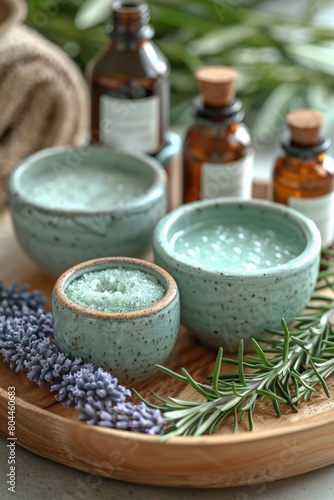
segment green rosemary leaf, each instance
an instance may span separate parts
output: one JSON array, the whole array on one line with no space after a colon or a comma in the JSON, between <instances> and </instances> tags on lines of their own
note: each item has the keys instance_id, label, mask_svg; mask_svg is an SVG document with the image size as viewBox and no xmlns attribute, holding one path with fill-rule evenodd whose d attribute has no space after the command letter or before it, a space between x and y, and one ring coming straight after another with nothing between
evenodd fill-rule
<instances>
[{"instance_id":1,"label":"green rosemary leaf","mask_svg":"<svg viewBox=\"0 0 334 500\"><path fill-rule=\"evenodd\" d=\"M234 423L233 432L236 433L238 432L238 426L239 428L238 421L238 416L237 407L235 407L233 408L234 418Z\"/></svg>"},{"instance_id":2,"label":"green rosemary leaf","mask_svg":"<svg viewBox=\"0 0 334 500\"><path fill-rule=\"evenodd\" d=\"M244 419L247 412L246 410L242 410L241 412L240 419L240 423L243 422Z\"/></svg>"},{"instance_id":3,"label":"green rosemary leaf","mask_svg":"<svg viewBox=\"0 0 334 500\"><path fill-rule=\"evenodd\" d=\"M329 257L333 257L334 259L334 250L330 248L324 247L326 248L322 248L322 254L324 255L328 255Z\"/></svg>"},{"instance_id":4,"label":"green rosemary leaf","mask_svg":"<svg viewBox=\"0 0 334 500\"><path fill-rule=\"evenodd\" d=\"M330 393L327 385L324 379L319 372L315 364L312 359L311 357L310 360L309 360L313 370L320 382L322 386L327 397L330 398Z\"/></svg>"},{"instance_id":5,"label":"green rosemary leaf","mask_svg":"<svg viewBox=\"0 0 334 500\"><path fill-rule=\"evenodd\" d=\"M286 400L282 397L271 391L267 389L257 389L257 394L265 396L269 398L277 401L282 403L286 403Z\"/></svg>"},{"instance_id":6,"label":"green rosemary leaf","mask_svg":"<svg viewBox=\"0 0 334 500\"><path fill-rule=\"evenodd\" d=\"M218 418L214 421L208 430L209 434L211 434L215 432L218 427L219 429L219 427L226 418L230 415L231 411L226 413L220 412L220 414Z\"/></svg>"},{"instance_id":7,"label":"green rosemary leaf","mask_svg":"<svg viewBox=\"0 0 334 500\"><path fill-rule=\"evenodd\" d=\"M324 271L320 271L318 275L318 279L320 280L324 278L329 278L333 277L333 271L331 270L329 270Z\"/></svg>"},{"instance_id":8,"label":"green rosemary leaf","mask_svg":"<svg viewBox=\"0 0 334 500\"><path fill-rule=\"evenodd\" d=\"M156 364L155 367L156 369L172 377L183 382L187 382L187 379L181 375L161 365Z\"/></svg>"},{"instance_id":9,"label":"green rosemary leaf","mask_svg":"<svg viewBox=\"0 0 334 500\"><path fill-rule=\"evenodd\" d=\"M279 418L281 415L281 413L278 401L275 399L271 400L273 401L273 406L276 414Z\"/></svg>"},{"instance_id":10,"label":"green rosemary leaf","mask_svg":"<svg viewBox=\"0 0 334 500\"><path fill-rule=\"evenodd\" d=\"M242 384L245 385L246 385L245 377L244 372L244 365L243 361L244 355L243 353L244 349L244 344L243 339L241 339L239 344L238 355L238 370L239 378Z\"/></svg>"},{"instance_id":11,"label":"green rosemary leaf","mask_svg":"<svg viewBox=\"0 0 334 500\"><path fill-rule=\"evenodd\" d=\"M303 379L301 375L296 372L295 371L292 375L299 383L301 385L311 392L315 392L315 389L311 386Z\"/></svg>"},{"instance_id":12,"label":"green rosemary leaf","mask_svg":"<svg viewBox=\"0 0 334 500\"><path fill-rule=\"evenodd\" d=\"M248 411L248 415L249 429L252 431L254 428L253 411L251 409Z\"/></svg>"},{"instance_id":13,"label":"green rosemary leaf","mask_svg":"<svg viewBox=\"0 0 334 500\"><path fill-rule=\"evenodd\" d=\"M299 337L293 336L291 336L291 341L292 341L296 344L303 349L306 349L308 347L309 343L310 342L297 338Z\"/></svg>"},{"instance_id":14,"label":"green rosemary leaf","mask_svg":"<svg viewBox=\"0 0 334 500\"><path fill-rule=\"evenodd\" d=\"M179 405L175 405L177 406L171 404L171 398L165 398L156 393L154 390L151 390L151 392L155 398L156 398L165 404L166 407L175 408L179 408ZM198 402L197 403L198 405Z\"/></svg>"},{"instance_id":15,"label":"green rosemary leaf","mask_svg":"<svg viewBox=\"0 0 334 500\"><path fill-rule=\"evenodd\" d=\"M201 425L196 431L194 436L198 436L203 434L217 419L221 414L220 410L217 410L211 414Z\"/></svg>"},{"instance_id":16,"label":"green rosemary leaf","mask_svg":"<svg viewBox=\"0 0 334 500\"><path fill-rule=\"evenodd\" d=\"M208 394L207 393L203 388L203 386L195 381L191 376L186 369L182 368L181 369L181 370L184 376L191 387L192 387L200 394L204 397L207 398Z\"/></svg>"},{"instance_id":17,"label":"green rosemary leaf","mask_svg":"<svg viewBox=\"0 0 334 500\"><path fill-rule=\"evenodd\" d=\"M293 377L292 381L295 393L296 400L298 401L300 397L299 394L299 385L296 379L294 378Z\"/></svg>"},{"instance_id":18,"label":"green rosemary leaf","mask_svg":"<svg viewBox=\"0 0 334 500\"><path fill-rule=\"evenodd\" d=\"M283 363L286 363L289 355L290 337L290 333L288 329L287 325L284 319L282 319L282 322L281 322L284 333L285 334L283 346L283 352L282 357Z\"/></svg>"},{"instance_id":19,"label":"green rosemary leaf","mask_svg":"<svg viewBox=\"0 0 334 500\"><path fill-rule=\"evenodd\" d=\"M161 409L161 406L157 405L154 404L148 401L144 398L133 388L132 390L137 397L143 402L149 406L153 408ZM160 396L159 399L161 400Z\"/></svg>"},{"instance_id":20,"label":"green rosemary leaf","mask_svg":"<svg viewBox=\"0 0 334 500\"><path fill-rule=\"evenodd\" d=\"M226 364L238 365L238 361L237 359L229 358L224 358L223 357L222 362ZM253 368L254 364L251 361L252 356L248 355L247 357L248 363L245 359L244 362L244 367L251 368ZM232 376L228 374L229 375L222 375L218 378L222 379ZM258 358L254 357L252 358L257 362L258 362Z\"/></svg>"},{"instance_id":21,"label":"green rosemary leaf","mask_svg":"<svg viewBox=\"0 0 334 500\"><path fill-rule=\"evenodd\" d=\"M233 393L236 397L242 398L243 396L243 394L237 390L237 388L235 384L233 382L231 385L231 389ZM243 389L245 389L244 387Z\"/></svg>"},{"instance_id":22,"label":"green rosemary leaf","mask_svg":"<svg viewBox=\"0 0 334 500\"><path fill-rule=\"evenodd\" d=\"M249 399L246 404L242 407L242 411L247 411L251 408L252 408L257 398L257 394L253 394Z\"/></svg>"},{"instance_id":23,"label":"green rosemary leaf","mask_svg":"<svg viewBox=\"0 0 334 500\"><path fill-rule=\"evenodd\" d=\"M174 425L178 428L183 425L184 421L194 416L193 412L186 408L187 409L173 410L164 412L164 415L169 419L174 420L172 421L179 420Z\"/></svg>"},{"instance_id":24,"label":"green rosemary leaf","mask_svg":"<svg viewBox=\"0 0 334 500\"><path fill-rule=\"evenodd\" d=\"M277 385L281 394L283 395L286 400L286 404L296 413L298 413L298 409L297 408L294 404L292 399L290 393L286 391L279 379L277 379Z\"/></svg>"},{"instance_id":25,"label":"green rosemary leaf","mask_svg":"<svg viewBox=\"0 0 334 500\"><path fill-rule=\"evenodd\" d=\"M240 402L241 397L234 397L236 398L231 398L231 400L220 406L221 411L227 411L231 409Z\"/></svg>"},{"instance_id":26,"label":"green rosemary leaf","mask_svg":"<svg viewBox=\"0 0 334 500\"><path fill-rule=\"evenodd\" d=\"M170 396L168 399L168 401L171 401L181 406L181 405L189 407L194 407L198 406L198 402L191 401L178 399ZM153 391L152 392L153 394Z\"/></svg>"},{"instance_id":27,"label":"green rosemary leaf","mask_svg":"<svg viewBox=\"0 0 334 500\"><path fill-rule=\"evenodd\" d=\"M220 396L218 389L218 385L220 372L222 363L223 353L223 349L221 346L218 351L218 352L215 365L214 373L212 378L212 382L213 388L215 392L218 397Z\"/></svg>"},{"instance_id":28,"label":"green rosemary leaf","mask_svg":"<svg viewBox=\"0 0 334 500\"><path fill-rule=\"evenodd\" d=\"M320 264L322 268L324 267L328 268L332 265L331 264L328 260L324 259L320 259Z\"/></svg>"},{"instance_id":29,"label":"green rosemary leaf","mask_svg":"<svg viewBox=\"0 0 334 500\"><path fill-rule=\"evenodd\" d=\"M322 301L326 302L333 303L333 298L326 296L322 296L318 294L314 294L316 295L312 295L311 300L318 301ZM312 307L313 309L313 306Z\"/></svg>"},{"instance_id":30,"label":"green rosemary leaf","mask_svg":"<svg viewBox=\"0 0 334 500\"><path fill-rule=\"evenodd\" d=\"M271 367L273 366L266 356L264 352L258 343L253 337L252 339L252 344L255 350L259 356L263 363L263 364L269 368L273 368Z\"/></svg>"}]
</instances>

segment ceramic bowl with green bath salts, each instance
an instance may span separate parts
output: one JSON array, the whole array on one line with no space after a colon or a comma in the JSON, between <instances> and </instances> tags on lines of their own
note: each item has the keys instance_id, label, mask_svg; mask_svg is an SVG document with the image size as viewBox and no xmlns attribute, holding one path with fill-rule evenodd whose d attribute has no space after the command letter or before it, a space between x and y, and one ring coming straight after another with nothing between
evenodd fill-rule
<instances>
[{"instance_id":1,"label":"ceramic bowl with green bath salts","mask_svg":"<svg viewBox=\"0 0 334 500\"><path fill-rule=\"evenodd\" d=\"M150 246L154 227L158 221L166 212L167 204L166 173L158 161L146 155L114 151L104 145L88 146L77 148L65 146L47 149L37 153L24 160L12 173L9 182L10 207L17 236L23 248L39 265L53 276L57 276L73 265L94 258L117 256L143 257Z\"/></svg>"},{"instance_id":2,"label":"ceramic bowl with green bath salts","mask_svg":"<svg viewBox=\"0 0 334 500\"><path fill-rule=\"evenodd\" d=\"M246 351L252 349L251 338L261 336L268 328L281 328L281 318L285 319L288 324L300 313L307 303L314 289L318 275L321 247L320 233L312 221L300 213L283 205L265 201L255 200L244 201L236 198L222 198L185 204L165 216L156 227L153 242L155 262L166 269L175 279L179 288L181 300L181 322L187 327L206 345L216 348L222 346L229 352L237 351L240 339L244 339Z\"/></svg>"},{"instance_id":3,"label":"ceramic bowl with green bath salts","mask_svg":"<svg viewBox=\"0 0 334 500\"><path fill-rule=\"evenodd\" d=\"M61 275L54 286L52 297L52 307L55 339L60 349L110 371L123 383L133 383L147 378L155 372L155 364L164 364L173 348L178 334L180 322L180 305L178 289L174 279L164 270L153 264L137 259L115 257L93 260L76 265Z\"/></svg>"}]
</instances>

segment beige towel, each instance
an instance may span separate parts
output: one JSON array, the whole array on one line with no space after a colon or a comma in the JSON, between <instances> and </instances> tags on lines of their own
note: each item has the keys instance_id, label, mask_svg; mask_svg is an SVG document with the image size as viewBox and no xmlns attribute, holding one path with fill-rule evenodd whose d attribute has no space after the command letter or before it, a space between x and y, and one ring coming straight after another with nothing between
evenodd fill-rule
<instances>
[{"instance_id":1,"label":"beige towel","mask_svg":"<svg viewBox=\"0 0 334 500\"><path fill-rule=\"evenodd\" d=\"M7 200L6 185L8 175L13 167L24 157L38 150L55 145L68 144L78 144L87 138L89 105L87 89L84 80L76 66L64 52L28 27L19 25L11 28L0 35L0 209Z\"/></svg>"}]
</instances>

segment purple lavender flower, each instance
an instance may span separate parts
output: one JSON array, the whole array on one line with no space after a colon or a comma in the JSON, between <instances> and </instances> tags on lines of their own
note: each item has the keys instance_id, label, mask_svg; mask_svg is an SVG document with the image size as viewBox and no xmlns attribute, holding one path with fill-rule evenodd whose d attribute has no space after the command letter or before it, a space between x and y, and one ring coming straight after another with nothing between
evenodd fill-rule
<instances>
[{"instance_id":1,"label":"purple lavender flower","mask_svg":"<svg viewBox=\"0 0 334 500\"><path fill-rule=\"evenodd\" d=\"M35 355L42 350L47 349L50 341L48 334L52 329L52 319L50 314L46 314L39 308L34 315L11 318L7 318L3 320L0 330L0 351L4 358L4 362L8 363L12 369L19 371L24 369L26 363Z\"/></svg>"},{"instance_id":2,"label":"purple lavender flower","mask_svg":"<svg viewBox=\"0 0 334 500\"><path fill-rule=\"evenodd\" d=\"M118 429L150 434L163 434L168 424L168 420L161 414L160 410L150 408L144 403L134 405L129 402L121 402L116 404L111 411L104 410L101 405L93 405L88 402L84 405L77 405L81 412L79 419L84 421L88 424L101 426Z\"/></svg>"},{"instance_id":3,"label":"purple lavender flower","mask_svg":"<svg viewBox=\"0 0 334 500\"><path fill-rule=\"evenodd\" d=\"M0 316L13 317L21 317L22 312L27 313L31 311L36 311L44 306L46 302L46 299L42 293L38 291L29 291L28 286L26 285L20 288L18 284L15 283L6 288L1 280L0 282Z\"/></svg>"},{"instance_id":4,"label":"purple lavender flower","mask_svg":"<svg viewBox=\"0 0 334 500\"><path fill-rule=\"evenodd\" d=\"M76 371L83 362L80 358L72 359L69 354L61 353L58 350L57 346L53 344L46 346L41 344L41 348L27 361L25 362L25 366L28 370L27 378L41 386L45 382L53 384L57 384L61 383L62 377L74 371Z\"/></svg>"},{"instance_id":5,"label":"purple lavender flower","mask_svg":"<svg viewBox=\"0 0 334 500\"><path fill-rule=\"evenodd\" d=\"M59 390L56 400L65 401L65 406L70 406L74 405L78 408L83 407L88 400L93 405L103 402L103 408L110 409L119 402L124 402L127 397L131 396L131 392L123 386L118 384L118 380L109 373L101 368L94 369L93 365L85 365L75 372L64 376L60 384L53 385L50 390Z\"/></svg>"},{"instance_id":6,"label":"purple lavender flower","mask_svg":"<svg viewBox=\"0 0 334 500\"><path fill-rule=\"evenodd\" d=\"M74 406L81 411L80 419L88 424L108 427L151 434L163 434L168 422L158 409L151 409L143 403L135 405L129 402L125 402L127 397L131 396L131 392L123 386L118 384L118 380L109 373L101 368L96 368L91 364L85 363L79 358L73 359L70 355L60 352L52 340L52 315L44 311L43 306L46 302L44 296L38 291L29 292L27 287L20 288L16 283L7 288L0 281L0 352L3 356L5 362L13 369L17 371L26 369L28 378L40 385L46 382L52 383L51 390L58 391L56 399L63 402L65 406Z\"/></svg>"}]
</instances>

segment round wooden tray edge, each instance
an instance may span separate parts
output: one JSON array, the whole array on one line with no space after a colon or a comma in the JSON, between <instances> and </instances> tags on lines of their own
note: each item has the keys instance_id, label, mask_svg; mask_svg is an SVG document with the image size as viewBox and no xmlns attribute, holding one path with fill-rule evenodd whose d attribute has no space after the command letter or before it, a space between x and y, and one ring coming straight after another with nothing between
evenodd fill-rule
<instances>
[{"instance_id":1,"label":"round wooden tray edge","mask_svg":"<svg viewBox=\"0 0 334 500\"><path fill-rule=\"evenodd\" d=\"M66 423L81 429L82 432L89 432L92 430L103 435L110 435L122 438L130 439L132 438L138 441L163 444L167 444L171 446L179 445L183 446L194 445L212 445L214 440L218 445L229 444L240 441L250 441L270 438L282 435L286 437L291 434L295 435L299 432L309 431L315 428L332 424L334 425L334 410L328 410L316 415L311 416L301 421L292 422L276 426L272 429L265 429L250 431L244 431L234 434L219 434L199 436L184 436L174 437L168 440L162 440L161 436L150 435L142 433L138 433L98 426L92 426L76 420L52 413L46 409L33 404L26 401L22 398L16 397L16 406L32 413L39 414L44 418L47 416L60 423ZM6 391L0 387L0 400L7 402ZM59 404L55 399L55 404Z\"/></svg>"}]
</instances>

